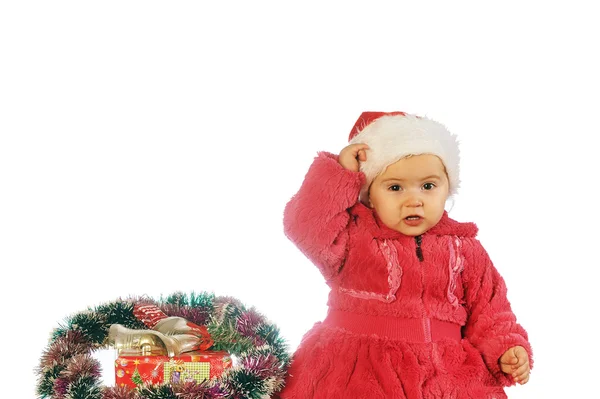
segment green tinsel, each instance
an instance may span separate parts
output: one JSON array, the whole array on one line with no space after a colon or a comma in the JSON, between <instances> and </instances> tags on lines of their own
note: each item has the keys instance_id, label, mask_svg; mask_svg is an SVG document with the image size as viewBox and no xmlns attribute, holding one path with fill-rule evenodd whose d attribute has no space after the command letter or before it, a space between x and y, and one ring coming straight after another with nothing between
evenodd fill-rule
<instances>
[{"instance_id":1,"label":"green tinsel","mask_svg":"<svg viewBox=\"0 0 600 399\"><path fill-rule=\"evenodd\" d=\"M84 337L92 343L100 345L104 342L108 334L108 330L106 327L106 318L101 314L89 311L91 312L84 312L73 315L68 322L70 330L81 332Z\"/></svg>"},{"instance_id":2,"label":"green tinsel","mask_svg":"<svg viewBox=\"0 0 600 399\"><path fill-rule=\"evenodd\" d=\"M211 293L199 294L198 295L192 292L190 296L189 306L196 308L204 308L211 312L212 312L214 305L215 295Z\"/></svg>"},{"instance_id":3,"label":"green tinsel","mask_svg":"<svg viewBox=\"0 0 600 399\"><path fill-rule=\"evenodd\" d=\"M231 381L233 381L229 384L230 390L231 388L235 395L239 395L245 398L254 399L262 399L267 393L264 381L255 374L247 372L246 370L235 370L230 373Z\"/></svg>"},{"instance_id":4,"label":"green tinsel","mask_svg":"<svg viewBox=\"0 0 600 399\"><path fill-rule=\"evenodd\" d=\"M160 385L156 386L145 386L140 388L139 391L140 397L146 399L177 399L177 397L170 386L166 385Z\"/></svg>"},{"instance_id":5,"label":"green tinsel","mask_svg":"<svg viewBox=\"0 0 600 399\"><path fill-rule=\"evenodd\" d=\"M212 293L205 293L197 294L193 292L189 294L182 292L176 292L165 297L161 296L160 302L167 304L181 306L187 306L195 308L206 308L208 312L213 310L215 295Z\"/></svg>"},{"instance_id":6,"label":"green tinsel","mask_svg":"<svg viewBox=\"0 0 600 399\"><path fill-rule=\"evenodd\" d=\"M100 305L95 308L99 314L103 315L108 325L116 324L120 324L128 328L135 329L141 329L145 328L145 325L133 315L133 311L135 303L132 301L116 301L116 302Z\"/></svg>"},{"instance_id":7,"label":"green tinsel","mask_svg":"<svg viewBox=\"0 0 600 399\"><path fill-rule=\"evenodd\" d=\"M212 323L208 323L207 328L208 332L215 341L214 346L210 349L219 350L224 350L233 353L242 353L251 349L255 345L250 338L241 336L235 329L232 321L228 320L222 324Z\"/></svg>"},{"instance_id":8,"label":"green tinsel","mask_svg":"<svg viewBox=\"0 0 600 399\"><path fill-rule=\"evenodd\" d=\"M189 305L187 295L184 293L180 292L176 292L172 294L166 297L167 298L162 301L163 302L167 304L172 304L180 306L187 306Z\"/></svg>"},{"instance_id":9,"label":"green tinsel","mask_svg":"<svg viewBox=\"0 0 600 399\"><path fill-rule=\"evenodd\" d=\"M37 388L37 393L42 397L49 397L52 395L54 388L54 382L59 375L61 371L65 370L65 365L57 365L45 371L41 371L41 376L40 376Z\"/></svg>"},{"instance_id":10,"label":"green tinsel","mask_svg":"<svg viewBox=\"0 0 600 399\"><path fill-rule=\"evenodd\" d=\"M102 399L102 393L101 388L97 379L93 377L87 377L83 377L79 379L70 385L68 390L65 396L65 399Z\"/></svg>"},{"instance_id":11,"label":"green tinsel","mask_svg":"<svg viewBox=\"0 0 600 399\"><path fill-rule=\"evenodd\" d=\"M290 360L286 349L286 345L285 340L280 337L280 331L278 327L272 324L264 324L259 327L257 331L257 335L263 338L267 343L270 347L274 349L274 354L281 360L287 362Z\"/></svg>"}]
</instances>

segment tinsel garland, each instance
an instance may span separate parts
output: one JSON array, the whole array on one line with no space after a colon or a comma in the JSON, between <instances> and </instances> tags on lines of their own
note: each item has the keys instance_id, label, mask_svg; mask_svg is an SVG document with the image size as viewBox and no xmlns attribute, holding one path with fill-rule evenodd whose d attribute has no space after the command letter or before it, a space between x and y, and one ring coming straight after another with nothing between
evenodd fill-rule
<instances>
[{"instance_id":1,"label":"tinsel garland","mask_svg":"<svg viewBox=\"0 0 600 399\"><path fill-rule=\"evenodd\" d=\"M277 326L267 321L265 317L253 308L248 308L234 297L220 297L208 292L185 294L180 291L158 300L145 297L120 299L72 315L61 325L53 331L48 346L43 352L37 372L38 376L37 394L42 398L67 399L244 399L268 398L280 391L283 387L290 360L287 344L280 336ZM136 303L156 305L169 316L180 316L198 325L205 325L215 342L211 350L224 350L238 358L238 363L218 377L201 383L189 382L178 385L146 385L133 389L126 387L105 387L100 384L101 370L100 363L91 355L95 350L107 348L108 330L112 324L119 324L132 329L142 329L147 328L132 314Z\"/></svg>"}]
</instances>

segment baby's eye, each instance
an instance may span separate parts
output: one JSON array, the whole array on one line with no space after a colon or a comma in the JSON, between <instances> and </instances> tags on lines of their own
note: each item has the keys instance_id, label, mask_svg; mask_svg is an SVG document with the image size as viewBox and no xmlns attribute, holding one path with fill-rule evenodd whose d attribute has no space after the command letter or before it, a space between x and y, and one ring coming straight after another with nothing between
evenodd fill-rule
<instances>
[{"instance_id":1,"label":"baby's eye","mask_svg":"<svg viewBox=\"0 0 600 399\"><path fill-rule=\"evenodd\" d=\"M435 186L435 184L431 183L425 183L423 186L424 189L426 190L430 190L434 188Z\"/></svg>"},{"instance_id":2,"label":"baby's eye","mask_svg":"<svg viewBox=\"0 0 600 399\"><path fill-rule=\"evenodd\" d=\"M400 191L401 187L399 185L395 184L396 185L391 185L389 188L389 190L394 191Z\"/></svg>"}]
</instances>

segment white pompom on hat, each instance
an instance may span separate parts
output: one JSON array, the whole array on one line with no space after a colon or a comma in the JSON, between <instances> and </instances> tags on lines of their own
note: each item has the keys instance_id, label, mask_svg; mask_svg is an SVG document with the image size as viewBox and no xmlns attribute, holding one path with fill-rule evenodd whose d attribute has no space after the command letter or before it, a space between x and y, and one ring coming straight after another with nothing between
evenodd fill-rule
<instances>
[{"instance_id":1,"label":"white pompom on hat","mask_svg":"<svg viewBox=\"0 0 600 399\"><path fill-rule=\"evenodd\" d=\"M389 166L401 159L411 155L433 154L439 157L445 166L449 181L449 191L450 195L456 194L459 184L459 150L457 137L448 131L446 127L440 123L427 118L400 112L363 112L356 122L349 136L349 144L365 143L370 147L366 152L367 160L360 163L360 170L366 175L366 183L361 191L360 198L364 203L368 203L368 191L373 180Z\"/></svg>"}]
</instances>

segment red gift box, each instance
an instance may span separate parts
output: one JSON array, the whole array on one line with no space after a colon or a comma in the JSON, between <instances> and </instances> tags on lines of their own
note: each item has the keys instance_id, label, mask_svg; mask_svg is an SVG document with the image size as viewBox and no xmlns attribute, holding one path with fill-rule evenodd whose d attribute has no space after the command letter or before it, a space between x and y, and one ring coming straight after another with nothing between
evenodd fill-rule
<instances>
[{"instance_id":1,"label":"red gift box","mask_svg":"<svg viewBox=\"0 0 600 399\"><path fill-rule=\"evenodd\" d=\"M121 351L115 362L115 381L117 386L128 386L134 388L139 385L144 384L184 383L190 381L201 382L207 379L220 376L225 370L232 367L232 361L229 353L222 351L189 352L171 358L164 355L142 355L133 351Z\"/></svg>"}]
</instances>

